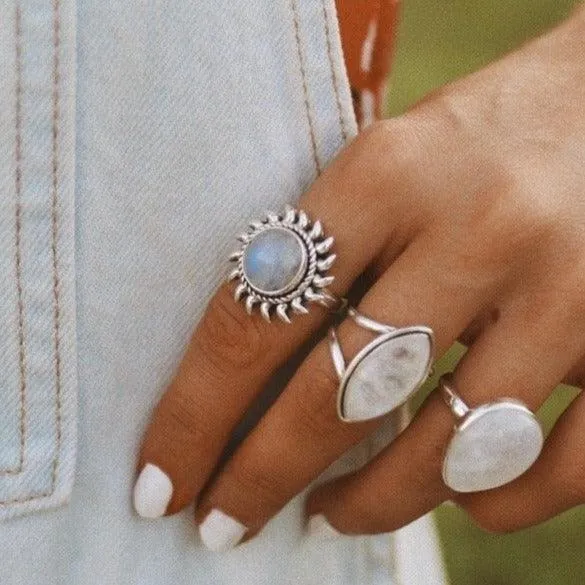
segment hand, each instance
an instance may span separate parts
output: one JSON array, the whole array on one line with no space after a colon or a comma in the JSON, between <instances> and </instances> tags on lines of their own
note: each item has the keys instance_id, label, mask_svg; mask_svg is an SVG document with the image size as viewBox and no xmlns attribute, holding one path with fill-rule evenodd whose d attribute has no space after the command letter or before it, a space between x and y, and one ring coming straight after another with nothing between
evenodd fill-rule
<instances>
[{"instance_id":1,"label":"hand","mask_svg":"<svg viewBox=\"0 0 585 585\"><path fill-rule=\"evenodd\" d=\"M536 410L561 380L582 384L585 373L585 17L581 12L561 27L484 70L437 92L401 118L378 123L353 142L303 197L299 205L336 237L335 293L343 295L365 270L373 282L359 305L361 312L396 326L426 324L434 329L439 356L459 337L471 347L453 375L459 392L471 406L512 395ZM218 461L236 424L275 372L326 321L326 312L317 306L291 324L265 323L256 312L251 318L233 299L233 284L223 286L210 303L176 377L156 409L141 451L134 505L143 516L173 514L194 500L204 543L221 551L255 535L280 509L349 448L371 433L382 421L348 424L338 421L335 402L338 383L325 340L317 344L276 402L218 473ZM406 524L448 499L454 499L488 530L511 530L542 521L585 500L585 400L580 396L560 420L534 468L506 488L462 496L451 492L441 481L442 455L454 421L438 395L432 394L406 431L362 470L318 488L308 499L307 514L324 518L339 532L350 534L389 532ZM348 355L366 344L365 333L346 321L338 330Z\"/></svg>"}]
</instances>

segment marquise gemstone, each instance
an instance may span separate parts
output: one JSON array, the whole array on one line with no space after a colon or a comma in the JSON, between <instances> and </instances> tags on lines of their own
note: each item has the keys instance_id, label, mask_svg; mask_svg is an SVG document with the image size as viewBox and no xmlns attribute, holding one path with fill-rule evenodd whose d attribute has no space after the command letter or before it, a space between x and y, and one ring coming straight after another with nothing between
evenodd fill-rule
<instances>
[{"instance_id":1,"label":"marquise gemstone","mask_svg":"<svg viewBox=\"0 0 585 585\"><path fill-rule=\"evenodd\" d=\"M262 294L271 295L280 295L288 293L301 283L305 275L307 264L307 257L303 241L294 231L281 227L272 227L262 231L255 236L246 247L243 257L243 270L246 278L251 286Z\"/></svg>"},{"instance_id":2,"label":"marquise gemstone","mask_svg":"<svg viewBox=\"0 0 585 585\"><path fill-rule=\"evenodd\" d=\"M395 335L391 335L374 349L360 359L359 353L354 360L360 360L348 369L348 377L345 381L345 385L341 409L345 420L359 421L371 419L388 413L408 400L426 378L432 355L432 340L426 332L414 331L403 334L399 331Z\"/></svg>"}]
</instances>

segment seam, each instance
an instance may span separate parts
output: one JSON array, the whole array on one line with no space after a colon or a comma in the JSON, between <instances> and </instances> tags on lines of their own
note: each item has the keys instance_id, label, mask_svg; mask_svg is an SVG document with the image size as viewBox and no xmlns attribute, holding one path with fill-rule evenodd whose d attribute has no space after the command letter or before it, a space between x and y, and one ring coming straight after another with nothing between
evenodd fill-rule
<instances>
[{"instance_id":1,"label":"seam","mask_svg":"<svg viewBox=\"0 0 585 585\"><path fill-rule=\"evenodd\" d=\"M313 118L309 101L309 95L305 63L302 51L299 20L299 15L296 2L298 0L289 0L289 4L292 11L295 39L299 64L302 80L303 96L307 119L309 127L309 132L314 164L318 176L322 170L317 151L316 136Z\"/></svg>"},{"instance_id":2,"label":"seam","mask_svg":"<svg viewBox=\"0 0 585 585\"><path fill-rule=\"evenodd\" d=\"M58 260L59 216L58 210L59 196L59 158L58 141L60 134L59 122L60 118L60 50L61 43L60 16L60 0L53 0L54 17L53 28L53 48L54 52L53 59L53 112L52 129L53 133L52 150L52 235L53 279L54 333L55 367L56 396L55 394L57 450L53 468L52 487L53 492L56 484L56 474L60 461L60 456L62 436L62 430L61 409L62 405L61 394L61 373L60 330L61 312L60 299L60 278Z\"/></svg>"},{"instance_id":3,"label":"seam","mask_svg":"<svg viewBox=\"0 0 585 585\"><path fill-rule=\"evenodd\" d=\"M22 215L22 206L21 202L22 186L22 137L21 133L22 121L22 34L20 2L17 0L15 10L15 75L16 79L15 96L15 145L14 149L15 163L15 251L14 256L16 277L17 301L18 354L19 368L19 414L20 452L17 467L1 469L0 476L15 475L22 473L24 467L25 453L26 422L26 350L24 330L24 310L22 276L22 255L21 251Z\"/></svg>"},{"instance_id":4,"label":"seam","mask_svg":"<svg viewBox=\"0 0 585 585\"><path fill-rule=\"evenodd\" d=\"M348 134L345 120L342 113L343 113L339 88L339 80L337 75L337 71L334 65L333 52L331 37L331 29L326 4L326 0L321 0L326 39L327 51L331 75L331 79L334 90L338 114L341 133L344 144L348 139Z\"/></svg>"},{"instance_id":5,"label":"seam","mask_svg":"<svg viewBox=\"0 0 585 585\"><path fill-rule=\"evenodd\" d=\"M59 184L59 158L58 141L60 134L60 50L61 46L60 21L60 0L53 0L53 52L52 131L52 147L51 158L52 176L51 199L51 243L53 278L53 326L55 381L56 445L56 453L52 464L51 485L48 491L8 500L0 501L0 506L5 506L24 503L46 498L54 494L57 482L57 473L60 462L60 456L62 437L62 420L60 334L61 311L60 306L60 281L58 260L59 216L58 210L59 196L58 190Z\"/></svg>"}]
</instances>

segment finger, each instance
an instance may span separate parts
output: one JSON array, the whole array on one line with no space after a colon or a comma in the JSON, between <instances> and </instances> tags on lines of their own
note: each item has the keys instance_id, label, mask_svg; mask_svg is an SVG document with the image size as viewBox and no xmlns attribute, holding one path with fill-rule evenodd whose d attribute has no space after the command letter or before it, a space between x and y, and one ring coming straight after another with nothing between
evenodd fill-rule
<instances>
[{"instance_id":1,"label":"finger","mask_svg":"<svg viewBox=\"0 0 585 585\"><path fill-rule=\"evenodd\" d=\"M438 394L434 394L423 407L410 427L389 447L361 472L316 490L308 504L309 514L322 514L338 531L350 533L374 533L394 530L416 519L442 502L455 496L442 482L442 457L455 421ZM582 325L565 305L548 298L538 315L519 299L515 298L501 309L500 320L481 335L455 372L455 386L462 397L472 407L507 396L523 400L533 409L540 405L584 352L578 331Z\"/></svg>"},{"instance_id":2,"label":"finger","mask_svg":"<svg viewBox=\"0 0 585 585\"><path fill-rule=\"evenodd\" d=\"M515 531L541 523L585 502L585 397L581 393L559 419L547 441L541 456L532 469L513 483L493 491L462 496L457 500L483 529L497 533Z\"/></svg>"},{"instance_id":3,"label":"finger","mask_svg":"<svg viewBox=\"0 0 585 585\"><path fill-rule=\"evenodd\" d=\"M212 548L222 550L246 533L249 539L255 533L296 494L303 489L336 459L380 424L380 420L354 424L342 423L337 414L336 397L339 384L333 367L327 343L323 341L306 360L283 393L257 427L239 448L203 496L197 514L203 541ZM457 250L444 248L429 236L420 236L405 250L367 294L360 305L360 311L398 327L423 323L435 329L438 354L444 352L465 328L489 296L491 287L461 289L452 272L441 268L451 261ZM348 319L339 329L339 337L348 356L354 354L373 337ZM455 292L459 296L456 310L452 309L452 299ZM491 285L492 292L497 288L495 280Z\"/></svg>"},{"instance_id":4,"label":"finger","mask_svg":"<svg viewBox=\"0 0 585 585\"><path fill-rule=\"evenodd\" d=\"M248 407L275 371L316 329L327 315L321 307L313 306L307 317L299 317L290 325L274 322L268 325L256 313L249 317L243 308L233 301L233 285L225 285L215 295L193 337L177 375L158 405L145 435L139 463L140 474L135 487L135 506L140 515L153 516L175 512L191 501L209 477L232 431ZM386 189L389 180L380 167L376 153L380 151L380 131L362 136L332 165L301 200L300 205L313 219L321 218L328 232L335 235L338 258L335 267L336 280L330 287L341 295L385 245L399 251L408 239L409 214L395 208L385 210L378 202L382 184ZM387 245L389 233L392 241Z\"/></svg>"},{"instance_id":5,"label":"finger","mask_svg":"<svg viewBox=\"0 0 585 585\"><path fill-rule=\"evenodd\" d=\"M309 519L309 526L317 524L321 533L328 527L338 533L352 535L391 532L422 516L453 495L440 479L440 474L443 446L448 439L450 419L437 395L433 394L423 406L422 410L405 431L371 461L358 471L336 479L318 487L310 494L306 506L306 514ZM444 432L425 432L424 421L429 418Z\"/></svg>"}]
</instances>

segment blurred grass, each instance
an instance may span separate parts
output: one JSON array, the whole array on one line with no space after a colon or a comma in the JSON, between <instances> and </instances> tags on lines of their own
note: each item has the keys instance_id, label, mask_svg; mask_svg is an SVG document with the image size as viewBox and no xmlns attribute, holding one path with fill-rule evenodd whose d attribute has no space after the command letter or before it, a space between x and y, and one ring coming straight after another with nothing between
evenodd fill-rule
<instances>
[{"instance_id":1,"label":"blurred grass","mask_svg":"<svg viewBox=\"0 0 585 585\"><path fill-rule=\"evenodd\" d=\"M525 40L533 37L568 15L573 7L579 3L574 0L404 0L398 33L397 50L393 66L389 104L390 114L398 114L434 88L474 70L516 47Z\"/></svg>"},{"instance_id":2,"label":"blurred grass","mask_svg":"<svg viewBox=\"0 0 585 585\"><path fill-rule=\"evenodd\" d=\"M398 36L397 49L390 85L388 109L390 115L397 115L435 88L479 68L566 17L578 2L566 0L426 0L403 0L404 4ZM585 585L585 507L571 511L543 525L510 535L490 535L481 531L468 520L462 511L452 506L444 506L437 511L436 516L444 549L447 569L453 585ZM575 395L575 391L560 388L547 403L540 413L547 430ZM438 364L437 373L451 369L462 354L461 347L456 347ZM428 383L431 388L437 376Z\"/></svg>"}]
</instances>

